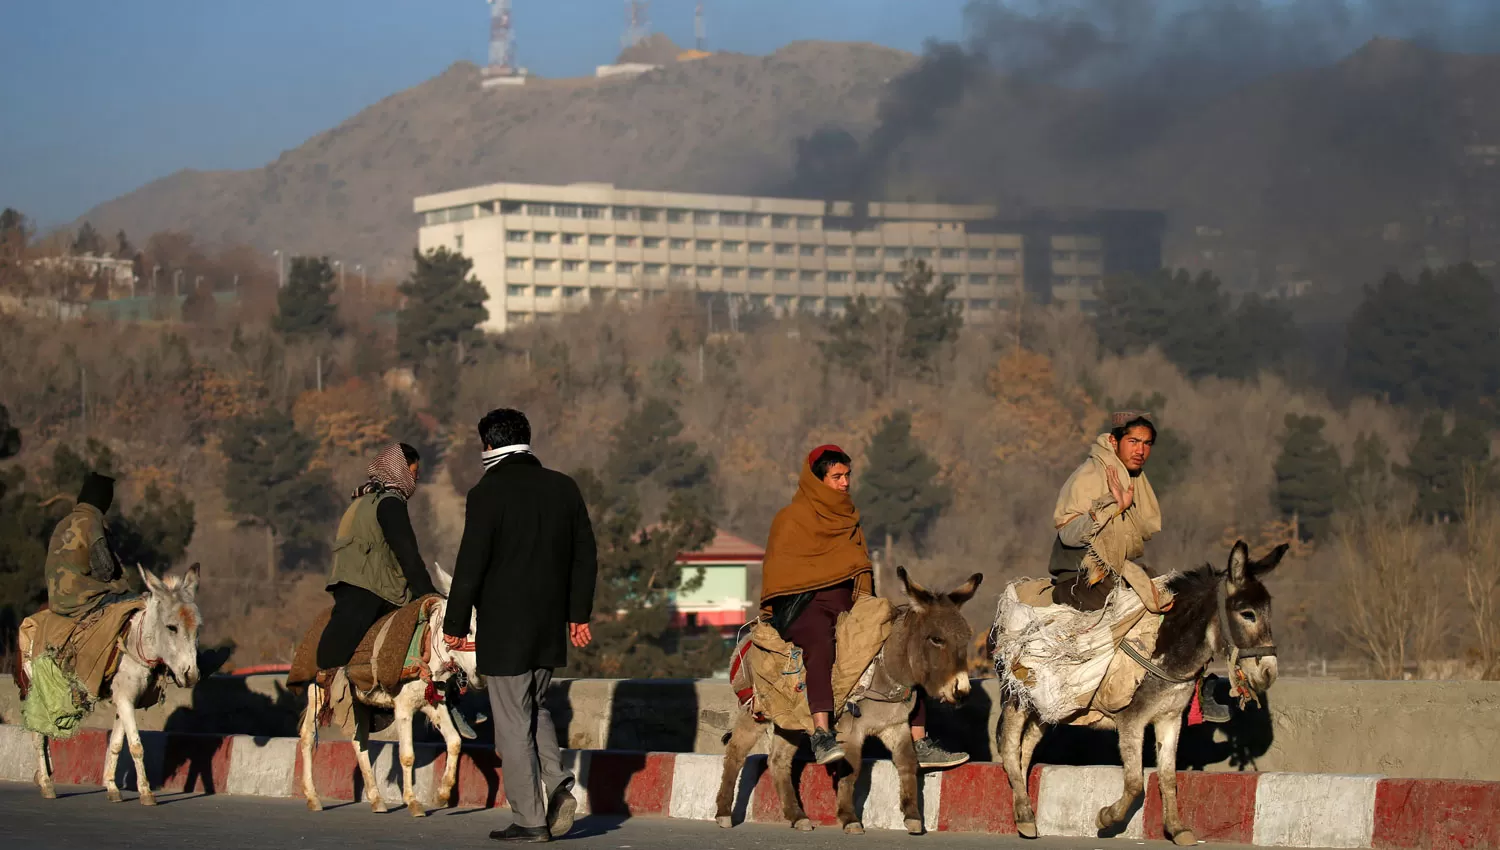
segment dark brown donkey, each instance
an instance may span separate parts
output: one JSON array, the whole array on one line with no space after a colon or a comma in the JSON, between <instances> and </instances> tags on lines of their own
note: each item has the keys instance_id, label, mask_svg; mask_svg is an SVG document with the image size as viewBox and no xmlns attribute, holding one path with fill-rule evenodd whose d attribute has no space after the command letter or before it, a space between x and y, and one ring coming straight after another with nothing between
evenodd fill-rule
<instances>
[{"instance_id":1,"label":"dark brown donkey","mask_svg":"<svg viewBox=\"0 0 1500 850\"><path fill-rule=\"evenodd\" d=\"M1178 813L1176 789L1176 754L1182 715L1191 699L1200 671L1215 657L1226 660L1237 688L1259 694L1268 689L1278 674L1271 629L1271 596L1259 579L1278 565L1288 547L1281 544L1261 561L1250 561L1245 543L1235 543L1225 568L1204 567L1172 577L1167 586L1174 596L1172 608L1165 615L1146 675L1125 708L1108 716L1094 727L1117 729L1124 774L1123 797L1098 813L1097 825L1102 832L1122 823L1144 787L1142 744L1146 725L1154 727L1165 834L1180 846L1196 844L1196 837ZM1014 817L1020 836L1036 838L1036 818L1027 794L1026 777L1032 755L1046 728L1029 712L1012 703L1006 705L999 731L1001 755L1013 792Z\"/></svg>"},{"instance_id":2,"label":"dark brown donkey","mask_svg":"<svg viewBox=\"0 0 1500 850\"><path fill-rule=\"evenodd\" d=\"M846 711L839 719L835 729L848 757L848 767L838 780L838 820L846 833L863 833L863 827L855 813L854 790L862 768L861 754L865 740L874 735L890 750L900 778L900 800L905 826L912 835L924 832L918 801L918 766L908 721L916 697L911 690L916 685L945 703L956 703L970 691L967 667L972 629L958 609L974 595L984 576L975 573L965 584L947 594L932 593L910 579L903 567L896 571L910 603L899 608L891 633L875 662L876 678L905 686L905 699L891 703L862 698L856 704L858 712ZM721 827L732 827L736 785L747 757L766 732L771 730L768 765L786 819L796 829L807 831L814 827L801 805L792 781L792 759L805 732L775 728L768 722L758 722L751 711L744 712L729 737L720 789L717 798L717 821Z\"/></svg>"}]
</instances>

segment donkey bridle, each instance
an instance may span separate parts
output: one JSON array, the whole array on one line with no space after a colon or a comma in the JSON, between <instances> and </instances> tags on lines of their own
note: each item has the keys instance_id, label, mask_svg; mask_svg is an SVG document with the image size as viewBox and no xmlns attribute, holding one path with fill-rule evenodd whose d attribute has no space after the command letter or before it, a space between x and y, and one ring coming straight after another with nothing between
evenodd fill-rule
<instances>
[{"instance_id":1,"label":"donkey bridle","mask_svg":"<svg viewBox=\"0 0 1500 850\"><path fill-rule=\"evenodd\" d=\"M1244 674L1239 668L1239 660L1250 658L1275 657L1277 649L1273 643L1243 648L1237 645L1230 633L1225 582L1222 578L1217 585L1217 619L1220 640L1229 645L1229 657L1228 664L1235 689L1240 689ZM1185 676L1174 676L1153 661L1128 641L1121 641L1120 646L1121 650L1150 674L1171 684L1186 684L1199 679L1199 670ZM1248 682L1245 682L1244 692L1249 693ZM1215 648L1215 656L1221 651Z\"/></svg>"}]
</instances>

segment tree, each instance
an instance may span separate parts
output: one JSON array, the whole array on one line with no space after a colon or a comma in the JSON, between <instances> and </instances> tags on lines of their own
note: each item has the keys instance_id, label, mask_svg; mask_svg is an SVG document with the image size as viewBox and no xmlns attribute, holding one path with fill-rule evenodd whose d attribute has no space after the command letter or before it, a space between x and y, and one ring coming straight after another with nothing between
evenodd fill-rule
<instances>
[{"instance_id":1,"label":"tree","mask_svg":"<svg viewBox=\"0 0 1500 850\"><path fill-rule=\"evenodd\" d=\"M1389 455L1389 448L1378 434L1362 433L1356 437L1352 458L1345 472L1345 489L1344 506L1351 507L1372 503L1388 493L1393 479L1393 470Z\"/></svg>"},{"instance_id":2,"label":"tree","mask_svg":"<svg viewBox=\"0 0 1500 850\"><path fill-rule=\"evenodd\" d=\"M138 253L123 229L121 229L117 232L116 239L116 244L115 257L119 259L133 259Z\"/></svg>"},{"instance_id":3,"label":"tree","mask_svg":"<svg viewBox=\"0 0 1500 850\"><path fill-rule=\"evenodd\" d=\"M21 283L24 275L24 255L31 238L31 225L26 216L13 208L6 207L0 214L0 286L11 287Z\"/></svg>"},{"instance_id":4,"label":"tree","mask_svg":"<svg viewBox=\"0 0 1500 850\"><path fill-rule=\"evenodd\" d=\"M1423 518L1448 521L1460 518L1464 508L1466 476L1473 474L1479 489L1487 489L1492 483L1489 437L1482 425L1473 419L1458 417L1451 431L1446 431L1443 414L1433 413L1424 418L1417 438L1408 454L1409 464L1397 470L1416 490L1415 511Z\"/></svg>"},{"instance_id":5,"label":"tree","mask_svg":"<svg viewBox=\"0 0 1500 850\"><path fill-rule=\"evenodd\" d=\"M921 260L907 262L901 281L896 286L898 301L904 314L904 322L900 356L911 372L920 377L936 377L939 372L939 356L945 345L955 340L962 326L961 306L949 298L957 285L951 281L938 282L934 270Z\"/></svg>"},{"instance_id":6,"label":"tree","mask_svg":"<svg viewBox=\"0 0 1500 850\"><path fill-rule=\"evenodd\" d=\"M1337 451L1322 435L1326 422L1322 417L1288 414L1285 419L1286 433L1282 440L1282 450L1275 464L1276 486L1274 498L1276 508L1283 517L1297 516L1299 532L1303 539L1325 539L1331 528L1331 520L1346 482L1345 473Z\"/></svg>"},{"instance_id":7,"label":"tree","mask_svg":"<svg viewBox=\"0 0 1500 850\"><path fill-rule=\"evenodd\" d=\"M952 490L938 480L941 467L912 440L910 412L900 410L884 418L872 438L866 453L868 467L859 478L858 502L864 527L873 542L886 537L911 543L920 549L924 545L927 532L952 501Z\"/></svg>"},{"instance_id":8,"label":"tree","mask_svg":"<svg viewBox=\"0 0 1500 850\"><path fill-rule=\"evenodd\" d=\"M276 565L276 545L279 540L286 561L295 565L320 555L329 537L328 526L336 511L332 480L325 468L311 468L319 448L316 440L299 432L290 416L274 409L261 415L236 417L227 423L222 441L226 462L224 491L231 511L247 516L264 526L268 533L268 573L274 576Z\"/></svg>"},{"instance_id":9,"label":"tree","mask_svg":"<svg viewBox=\"0 0 1500 850\"><path fill-rule=\"evenodd\" d=\"M1235 306L1217 278L1207 271L1194 276L1181 268L1174 272L1162 270L1148 276L1130 274L1108 277L1102 287L1100 305L1093 324L1102 347L1118 354L1134 353L1154 345L1190 377L1216 376L1242 379L1283 363L1296 347L1296 334L1290 312L1282 305L1249 296Z\"/></svg>"},{"instance_id":10,"label":"tree","mask_svg":"<svg viewBox=\"0 0 1500 850\"><path fill-rule=\"evenodd\" d=\"M716 634L695 635L672 626L672 602L678 592L696 590L703 582L703 569L687 570L677 560L681 553L700 549L712 540L715 532L702 485L712 471L693 445L675 439L682 428L674 410L661 401L648 401L616 428L604 479L587 469L575 474L589 507L599 551L599 575L594 608L598 613L592 645L574 653L569 669L571 675L598 677L707 677L723 667L728 651ZM644 521L640 484L655 480L677 488L667 491L665 506L649 526Z\"/></svg>"},{"instance_id":11,"label":"tree","mask_svg":"<svg viewBox=\"0 0 1500 850\"><path fill-rule=\"evenodd\" d=\"M1349 322L1346 340L1347 376L1356 389L1385 395L1397 404L1430 404L1471 413L1500 390L1500 333L1500 295L1473 265L1463 264L1435 272L1425 270L1415 284L1392 272L1377 286L1368 289Z\"/></svg>"},{"instance_id":12,"label":"tree","mask_svg":"<svg viewBox=\"0 0 1500 850\"><path fill-rule=\"evenodd\" d=\"M339 331L335 305L332 299L336 290L333 269L326 257L292 257L286 285L278 294L278 312L272 324L278 332L288 336L307 336L325 332L335 333Z\"/></svg>"},{"instance_id":13,"label":"tree","mask_svg":"<svg viewBox=\"0 0 1500 850\"><path fill-rule=\"evenodd\" d=\"M410 277L398 287L407 301L397 315L398 349L402 357L420 364L434 350L470 344L483 335L476 328L490 317L484 305L489 295L480 282L470 274L473 264L471 259L441 246L424 254L414 251L415 269Z\"/></svg>"},{"instance_id":14,"label":"tree","mask_svg":"<svg viewBox=\"0 0 1500 850\"><path fill-rule=\"evenodd\" d=\"M887 301L872 299L860 294L841 315L831 318L827 325L829 339L820 343L820 349L828 360L857 376L879 397L892 390L899 371L905 322L901 312Z\"/></svg>"},{"instance_id":15,"label":"tree","mask_svg":"<svg viewBox=\"0 0 1500 850\"><path fill-rule=\"evenodd\" d=\"M80 228L75 236L71 248L71 253L75 255L92 255L96 256L104 254L104 239L89 222L85 222Z\"/></svg>"},{"instance_id":16,"label":"tree","mask_svg":"<svg viewBox=\"0 0 1500 850\"><path fill-rule=\"evenodd\" d=\"M182 317L184 321L199 324L211 324L215 319L217 312L217 303L211 286L205 283L194 287L182 305Z\"/></svg>"},{"instance_id":17,"label":"tree","mask_svg":"<svg viewBox=\"0 0 1500 850\"><path fill-rule=\"evenodd\" d=\"M21 437L19 429L12 426L9 413L5 405L0 405L0 459L9 458L19 453L21 446Z\"/></svg>"}]
</instances>

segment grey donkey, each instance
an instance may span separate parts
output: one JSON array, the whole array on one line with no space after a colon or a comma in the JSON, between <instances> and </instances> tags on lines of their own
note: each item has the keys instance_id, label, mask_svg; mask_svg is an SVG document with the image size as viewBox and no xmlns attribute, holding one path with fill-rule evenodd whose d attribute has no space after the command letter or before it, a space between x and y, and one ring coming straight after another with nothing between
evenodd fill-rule
<instances>
[{"instance_id":1,"label":"grey donkey","mask_svg":"<svg viewBox=\"0 0 1500 850\"><path fill-rule=\"evenodd\" d=\"M1177 805L1176 754L1183 714L1193 695L1199 673L1215 656L1227 660L1236 687L1247 697L1267 691L1278 675L1271 626L1271 596L1260 579L1276 567L1289 547L1283 543L1260 561L1250 561L1247 544L1236 542L1224 568L1207 566L1171 577L1168 584L1174 600L1163 621L1148 671L1125 708L1108 716L1094 728L1117 729L1125 784L1120 800L1100 810L1096 823L1101 831L1111 830L1123 823L1145 786L1142 750L1146 726L1154 727L1164 826L1167 837L1182 846L1196 844L1197 838L1181 817ZM1026 779L1032 756L1046 729L1035 716L1013 702L1006 705L998 733L1003 764L1011 785L1015 821L1021 837L1037 837L1036 817L1028 797Z\"/></svg>"},{"instance_id":2,"label":"grey donkey","mask_svg":"<svg viewBox=\"0 0 1500 850\"><path fill-rule=\"evenodd\" d=\"M900 778L900 802L905 826L910 834L921 834L924 830L918 799L918 765L908 721L917 696L910 689L917 686L945 703L956 703L969 693L968 654L973 632L959 608L973 597L984 577L976 573L957 589L945 594L931 592L910 579L903 567L896 570L909 604L898 610L897 618L877 660L876 676L907 687L906 699L894 703L863 699L856 703L858 713L846 710L837 721L836 732L849 758L837 785L837 818L845 833L860 834L865 831L855 810L854 791L862 769L861 755L866 738L877 737L890 750ZM745 710L728 740L722 778L717 798L717 824L731 828L737 783L747 758L766 733L770 732L768 765L785 818L795 830L810 831L814 827L800 803L792 778L793 759L805 732L776 728Z\"/></svg>"},{"instance_id":3,"label":"grey donkey","mask_svg":"<svg viewBox=\"0 0 1500 850\"><path fill-rule=\"evenodd\" d=\"M134 762L140 802L145 805L157 804L145 765L143 748L135 716L136 701L164 674L178 687L193 688L198 680L198 637L201 618L195 598L199 581L199 564L193 563L180 580L175 577L159 578L138 566L146 588L146 607L132 618L121 641L123 650L116 671L105 681L104 690L110 694L116 710L103 772L103 782L110 802L120 802L122 798L115 778L121 748L126 745ZM45 799L57 796L52 779L47 738L39 733L35 737L38 759L37 782Z\"/></svg>"}]
</instances>

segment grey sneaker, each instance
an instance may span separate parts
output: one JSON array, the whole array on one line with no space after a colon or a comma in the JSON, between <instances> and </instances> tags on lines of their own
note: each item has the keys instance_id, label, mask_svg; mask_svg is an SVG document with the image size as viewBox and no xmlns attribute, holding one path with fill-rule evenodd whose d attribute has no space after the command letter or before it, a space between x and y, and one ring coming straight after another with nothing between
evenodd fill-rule
<instances>
[{"instance_id":1,"label":"grey sneaker","mask_svg":"<svg viewBox=\"0 0 1500 850\"><path fill-rule=\"evenodd\" d=\"M916 753L919 767L923 769L941 769L955 767L968 761L970 757L966 754L949 752L933 742L929 736L913 742Z\"/></svg>"},{"instance_id":2,"label":"grey sneaker","mask_svg":"<svg viewBox=\"0 0 1500 850\"><path fill-rule=\"evenodd\" d=\"M571 787L562 787L556 790L549 801L547 820L548 831L552 838L557 839L564 837L573 827L576 820L578 804L576 799L572 793Z\"/></svg>"},{"instance_id":3,"label":"grey sneaker","mask_svg":"<svg viewBox=\"0 0 1500 850\"><path fill-rule=\"evenodd\" d=\"M814 731L811 736L811 745L815 762L820 765L825 765L845 759L845 752L832 731L819 729Z\"/></svg>"}]
</instances>

